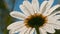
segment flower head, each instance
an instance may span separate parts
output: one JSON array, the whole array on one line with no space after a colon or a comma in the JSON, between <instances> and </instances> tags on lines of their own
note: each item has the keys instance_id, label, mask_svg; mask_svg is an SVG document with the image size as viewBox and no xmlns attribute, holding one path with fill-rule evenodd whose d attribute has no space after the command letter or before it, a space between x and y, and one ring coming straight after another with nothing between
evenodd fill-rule
<instances>
[{"instance_id":1,"label":"flower head","mask_svg":"<svg viewBox=\"0 0 60 34\"><path fill-rule=\"evenodd\" d=\"M56 11L56 12L53 11L59 7L60 7L59 3L58 5L56 5L52 7L52 4L53 4L54 0L50 0L48 1L46 0L42 2L42 4L39 6L39 3L38 0L32 0L32 2L31 3L28 0L23 1L23 4L19 6L23 13L20 12L14 11L10 13L11 16L15 18L22 20L22 21L17 21L17 22L12 23L11 25L9 25L7 28L8 30L11 30L9 31L9 34L13 34L17 32L20 32L19 34L33 34L35 32L35 34L47 34L47 31L48 33L55 33L55 29L60 29L60 21L58 19L60 19L60 16L55 14L57 14L60 13L60 11ZM54 13L53 13L54 12Z\"/></svg>"}]
</instances>

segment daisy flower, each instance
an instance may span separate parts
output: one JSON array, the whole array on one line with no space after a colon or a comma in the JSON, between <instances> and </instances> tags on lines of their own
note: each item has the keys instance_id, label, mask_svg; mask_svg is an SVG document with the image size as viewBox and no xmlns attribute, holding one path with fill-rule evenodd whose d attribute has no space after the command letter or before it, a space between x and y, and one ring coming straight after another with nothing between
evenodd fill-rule
<instances>
[{"instance_id":1,"label":"daisy flower","mask_svg":"<svg viewBox=\"0 0 60 34\"><path fill-rule=\"evenodd\" d=\"M59 13L60 13L60 11L53 11L60 7L60 5L58 4L52 7L52 5L54 1L55 0L50 0L46 1L48 0L43 1L41 5L40 6L38 0L32 0L31 4L28 0L24 0L23 2L24 3L19 6L19 7L23 13L15 11L11 12L10 15L15 18L22 20L23 21L18 21L11 24L6 28L9 30L9 34L13 34L19 32L19 34L34 34L32 33L39 34L47 34L47 32L50 33L55 33L55 29L60 29L60 23L59 18L60 20L60 15L56 15Z\"/></svg>"}]
</instances>

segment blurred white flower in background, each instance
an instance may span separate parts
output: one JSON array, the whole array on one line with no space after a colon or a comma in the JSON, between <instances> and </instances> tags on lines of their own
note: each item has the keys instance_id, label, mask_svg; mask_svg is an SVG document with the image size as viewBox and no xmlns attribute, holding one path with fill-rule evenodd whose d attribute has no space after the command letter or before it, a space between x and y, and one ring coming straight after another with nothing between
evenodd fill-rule
<instances>
[{"instance_id":1,"label":"blurred white flower in background","mask_svg":"<svg viewBox=\"0 0 60 34\"><path fill-rule=\"evenodd\" d=\"M26 1L23 1L23 4L19 6L23 13L15 11L11 12L10 15L15 18L22 20L23 21L18 21L11 24L6 28L9 30L9 34L13 34L19 32L21 32L18 34L33 34L35 31L35 34L47 34L47 32L50 33L55 33L55 29L60 29L60 21L57 19L60 19L60 15L55 15L59 13L60 13L60 11L57 11L53 13L54 10L60 7L60 5L58 4L52 7L52 5L54 1L55 0L50 0L46 1L48 0L43 1L41 5L39 7L39 3L38 0L32 0L31 4L28 0L24 0Z\"/></svg>"}]
</instances>

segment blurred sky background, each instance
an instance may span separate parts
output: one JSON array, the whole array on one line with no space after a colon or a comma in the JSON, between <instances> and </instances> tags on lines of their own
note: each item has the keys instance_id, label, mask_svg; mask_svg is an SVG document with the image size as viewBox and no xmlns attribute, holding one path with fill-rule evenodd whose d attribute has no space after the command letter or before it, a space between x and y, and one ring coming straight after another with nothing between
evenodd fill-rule
<instances>
[{"instance_id":1,"label":"blurred sky background","mask_svg":"<svg viewBox=\"0 0 60 34\"><path fill-rule=\"evenodd\" d=\"M8 34L8 33L7 29L6 29L8 25L17 20L17 19L11 17L9 14L11 11L17 11L21 12L20 7L19 9L19 5L21 5L22 4L24 0L0 0L0 34ZM60 0L54 0L54 4L51 6L57 5L55 4L60 4ZM57 31L57 29L55 34L60 34L60 30ZM40 5L44 0L39 0ZM30 0L29 0L30 2L32 1Z\"/></svg>"},{"instance_id":2,"label":"blurred sky background","mask_svg":"<svg viewBox=\"0 0 60 34\"><path fill-rule=\"evenodd\" d=\"M23 3L23 0L15 0L14 9L15 10L20 11L19 6L19 5ZM9 5L10 6L12 6L11 3L12 5L11 0L6 0L6 1ZM59 0L55 0L53 5L55 5L59 3L60 3ZM44 0L39 0L40 5ZM30 0L29 0L30 2L32 1ZM9 7L11 8L13 7Z\"/></svg>"}]
</instances>

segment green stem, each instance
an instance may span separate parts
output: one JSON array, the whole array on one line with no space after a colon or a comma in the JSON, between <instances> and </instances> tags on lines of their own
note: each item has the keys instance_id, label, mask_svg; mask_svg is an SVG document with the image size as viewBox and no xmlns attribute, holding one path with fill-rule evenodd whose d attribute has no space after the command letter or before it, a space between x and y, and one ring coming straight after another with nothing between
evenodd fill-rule
<instances>
[{"instance_id":1,"label":"green stem","mask_svg":"<svg viewBox=\"0 0 60 34\"><path fill-rule=\"evenodd\" d=\"M35 26L35 27L37 34L40 34L39 27Z\"/></svg>"}]
</instances>

